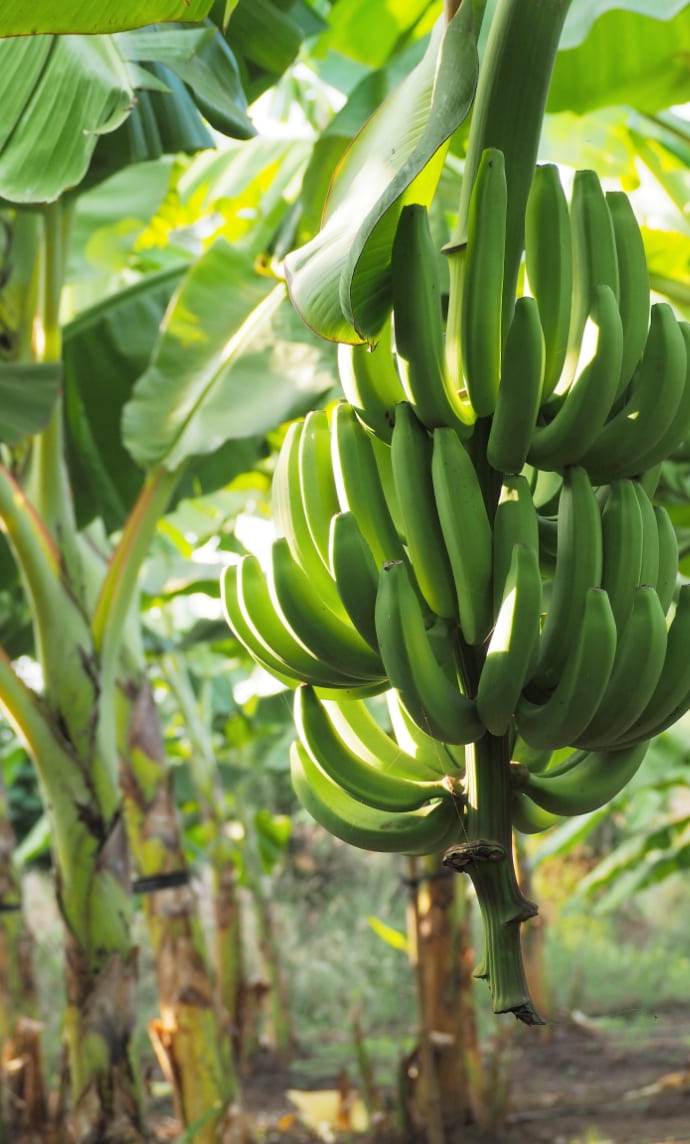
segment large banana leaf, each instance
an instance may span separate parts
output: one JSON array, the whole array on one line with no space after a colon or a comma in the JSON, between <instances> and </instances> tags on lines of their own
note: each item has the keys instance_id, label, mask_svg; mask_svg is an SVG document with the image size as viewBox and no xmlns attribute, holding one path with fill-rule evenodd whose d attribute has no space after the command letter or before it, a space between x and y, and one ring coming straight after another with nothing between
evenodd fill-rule
<instances>
[{"instance_id":1,"label":"large banana leaf","mask_svg":"<svg viewBox=\"0 0 690 1144\"><path fill-rule=\"evenodd\" d=\"M388 98L355 139L336 171L326 206L323 227L314 239L288 256L285 263L291 298L305 322L323 337L353 343L375 338L390 307L390 253L398 217L407 201L430 203L440 173L444 144L466 116L471 105L477 78L477 56L470 4L464 4L445 30L439 23L421 62Z\"/></svg>"},{"instance_id":2,"label":"large banana leaf","mask_svg":"<svg viewBox=\"0 0 690 1144\"><path fill-rule=\"evenodd\" d=\"M69 190L97 182L129 162L140 161L183 150L188 152L214 146L197 107L217 129L240 139L254 135L234 56L215 26L209 22L202 28L157 28L105 36L33 36L0 40L0 101L4 111L0 131L0 197L17 203L50 202Z\"/></svg>"},{"instance_id":3,"label":"large banana leaf","mask_svg":"<svg viewBox=\"0 0 690 1144\"><path fill-rule=\"evenodd\" d=\"M182 80L191 92L196 104L214 128L231 137L245 139L255 135L255 130L247 114L247 103L235 57L221 34L210 21L206 21L202 29L174 28L150 28L122 33L116 37L117 46L128 61L163 64Z\"/></svg>"},{"instance_id":4,"label":"large banana leaf","mask_svg":"<svg viewBox=\"0 0 690 1144\"><path fill-rule=\"evenodd\" d=\"M0 40L0 102L3 112L0 128L0 197L19 203L51 201L83 178L99 136L118 127L130 113L135 97L126 63L110 37L64 36L36 36Z\"/></svg>"},{"instance_id":5,"label":"large banana leaf","mask_svg":"<svg viewBox=\"0 0 690 1144\"><path fill-rule=\"evenodd\" d=\"M554 71L547 108L551 112L568 110L583 114L601 106L627 105L642 111L652 112L687 101L689 89L690 5L674 0L630 0L623 6L592 0L571 5L571 19L566 24ZM601 12L588 29L588 21Z\"/></svg>"},{"instance_id":6,"label":"large banana leaf","mask_svg":"<svg viewBox=\"0 0 690 1144\"><path fill-rule=\"evenodd\" d=\"M594 24L599 18L616 10L624 10L629 13L668 21L682 11L688 4L688 0L577 0L569 6L559 47L568 50L574 48L585 40Z\"/></svg>"},{"instance_id":7,"label":"large banana leaf","mask_svg":"<svg viewBox=\"0 0 690 1144\"><path fill-rule=\"evenodd\" d=\"M297 57L305 32L301 23L289 9L290 5L275 0L238 0L225 29L225 37L240 66L243 86L252 102L276 80ZM213 10L213 19L218 19L218 9L223 5L216 3Z\"/></svg>"},{"instance_id":8,"label":"large banana leaf","mask_svg":"<svg viewBox=\"0 0 690 1144\"><path fill-rule=\"evenodd\" d=\"M208 14L213 0L111 0L105 5L98 0L38 0L13 0L15 2L3 4L0 10L0 36L33 35L40 33L69 34L80 33L109 33L159 22L176 21L199 21Z\"/></svg>"},{"instance_id":9,"label":"large banana leaf","mask_svg":"<svg viewBox=\"0 0 690 1144\"><path fill-rule=\"evenodd\" d=\"M298 323L286 301L284 287L253 272L249 258L220 238L193 264L168 306L149 365L137 382L123 415L123 439L133 458L144 468L160 465L175 471L190 458L212 453L226 441L261 435L307 408L333 384L333 359L325 355L323 346Z\"/></svg>"}]
</instances>

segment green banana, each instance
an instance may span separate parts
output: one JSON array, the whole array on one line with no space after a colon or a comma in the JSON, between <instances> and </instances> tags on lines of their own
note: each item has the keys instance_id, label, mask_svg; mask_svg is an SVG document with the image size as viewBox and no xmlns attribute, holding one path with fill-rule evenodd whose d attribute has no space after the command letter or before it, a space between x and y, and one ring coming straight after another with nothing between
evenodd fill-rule
<instances>
[{"instance_id":1,"label":"green banana","mask_svg":"<svg viewBox=\"0 0 690 1144\"><path fill-rule=\"evenodd\" d=\"M403 547L386 501L369 435L358 420L352 407L345 403L340 403L333 410L331 434L332 464L340 508L344 512L353 512L378 568L386 561L403 558Z\"/></svg>"},{"instance_id":2,"label":"green banana","mask_svg":"<svg viewBox=\"0 0 690 1144\"><path fill-rule=\"evenodd\" d=\"M481 670L476 699L479 717L492 735L504 735L508 730L523 687L534 664L534 656L539 640L539 622L541 607L541 583L537 553L534 547L517 544L513 550L511 565L505 581L502 603Z\"/></svg>"},{"instance_id":3,"label":"green banana","mask_svg":"<svg viewBox=\"0 0 690 1144\"><path fill-rule=\"evenodd\" d=\"M687 360L684 386L681 399L671 422L666 430L651 448L636 459L637 472L644 475L638 479L644 480L648 472L672 456L687 438L690 433L690 323L679 320L678 325L685 344Z\"/></svg>"},{"instance_id":4,"label":"green banana","mask_svg":"<svg viewBox=\"0 0 690 1144\"><path fill-rule=\"evenodd\" d=\"M315 765L300 742L295 739L290 748L290 769L292 783L298 798L309 814L330 833L350 844L366 850L414 855L440 852L455 839L462 830L461 808L450 795L427 804L418 810L399 813L386 812L363 805L346 792Z\"/></svg>"},{"instance_id":5,"label":"green banana","mask_svg":"<svg viewBox=\"0 0 690 1144\"><path fill-rule=\"evenodd\" d=\"M571 816L589 813L615 798L639 770L647 751L648 740L634 746L618 750L588 751L577 752L577 760L561 770L555 768L543 774L535 775L525 772L528 776L527 782L521 792L543 810L556 815Z\"/></svg>"},{"instance_id":6,"label":"green banana","mask_svg":"<svg viewBox=\"0 0 690 1144\"><path fill-rule=\"evenodd\" d=\"M646 708L625 733L625 744L632 744L655 736L676 722L690 707L690 656L687 651L690 646L690 584L683 584L680 589L675 613L668 631L666 655L663 668L656 688Z\"/></svg>"},{"instance_id":7,"label":"green banana","mask_svg":"<svg viewBox=\"0 0 690 1144\"><path fill-rule=\"evenodd\" d=\"M544 471L525 465L522 472L528 478L534 504L538 512L547 516L557 514L563 480L562 475L554 471Z\"/></svg>"},{"instance_id":8,"label":"green banana","mask_svg":"<svg viewBox=\"0 0 690 1144\"><path fill-rule=\"evenodd\" d=\"M393 475L392 458L392 450L391 445L382 440L372 433L369 438L371 445L382 490L398 536L403 544L405 540L401 509Z\"/></svg>"},{"instance_id":9,"label":"green banana","mask_svg":"<svg viewBox=\"0 0 690 1144\"><path fill-rule=\"evenodd\" d=\"M616 625L606 592L598 588L588 588L584 594L584 607L574 643L554 690L543 702L533 702L523 695L517 705L515 714L518 733L529 745L538 749L556 749L570 745L575 742L592 720L600 705L611 675L616 653Z\"/></svg>"},{"instance_id":10,"label":"green banana","mask_svg":"<svg viewBox=\"0 0 690 1144\"><path fill-rule=\"evenodd\" d=\"M649 277L645 249L637 220L627 195L620 191L609 191L605 195L613 227L619 278L619 308L623 330L623 355L617 396L624 392L644 351L650 316L650 298Z\"/></svg>"},{"instance_id":11,"label":"green banana","mask_svg":"<svg viewBox=\"0 0 690 1144\"><path fill-rule=\"evenodd\" d=\"M596 172L589 170L577 170L574 177L570 211L573 249L573 295L568 350L563 378L567 385L574 374L580 354L584 329L591 309L594 291L597 286L606 285L610 287L617 302L619 297L619 273L613 224L604 193Z\"/></svg>"},{"instance_id":12,"label":"green banana","mask_svg":"<svg viewBox=\"0 0 690 1144\"><path fill-rule=\"evenodd\" d=\"M374 619L376 595L378 586L378 569L353 513L338 513L331 518L329 550L329 562L339 595L348 617L359 634L374 651L379 652Z\"/></svg>"},{"instance_id":13,"label":"green banana","mask_svg":"<svg viewBox=\"0 0 690 1144\"><path fill-rule=\"evenodd\" d=\"M464 747L441 742L427 733L418 726L405 707L399 692L389 688L385 696L392 728L396 741L404 752L415 759L416 764L424 767L426 771L445 773L450 770L453 774L463 774L465 765Z\"/></svg>"},{"instance_id":14,"label":"green banana","mask_svg":"<svg viewBox=\"0 0 690 1144\"><path fill-rule=\"evenodd\" d=\"M330 427L326 410L321 409L308 412L302 428L298 451L299 488L305 516L312 542L318 553L325 568L330 572L329 556L330 524L332 516L340 511L331 461Z\"/></svg>"},{"instance_id":15,"label":"green banana","mask_svg":"<svg viewBox=\"0 0 690 1144\"><path fill-rule=\"evenodd\" d=\"M431 471L432 447L431 439L409 404L403 403L396 406L391 448L393 475L402 517L402 523L406 546L419 588L427 604L437 615L448 618L455 618L457 614L457 603L453 578L436 509Z\"/></svg>"},{"instance_id":16,"label":"green banana","mask_svg":"<svg viewBox=\"0 0 690 1144\"><path fill-rule=\"evenodd\" d=\"M338 346L338 368L341 386L346 399L354 408L360 421L379 438L390 443L395 405L405 397L395 363L392 335L392 322L389 318L380 332L376 344L351 345L342 343Z\"/></svg>"},{"instance_id":17,"label":"green banana","mask_svg":"<svg viewBox=\"0 0 690 1144\"><path fill-rule=\"evenodd\" d=\"M539 656L534 682L536 688L548 692L556 685L579 633L587 590L601 585L602 567L602 534L600 510L586 471L578 466L565 469L558 516L558 541L555 572L553 579L548 610L541 634Z\"/></svg>"},{"instance_id":18,"label":"green banana","mask_svg":"<svg viewBox=\"0 0 690 1144\"><path fill-rule=\"evenodd\" d=\"M285 538L293 557L311 581L313 591L326 606L343 620L347 618L331 575L313 539L309 525L302 493L300 466L301 444L305 426L305 421L296 421L289 426L278 456L272 482L272 512L277 535ZM321 547L328 542L328 531L330 519L320 515L317 524L315 503L312 513L314 528L326 536L320 540ZM318 503L319 494L315 493ZM310 496L311 490L305 490Z\"/></svg>"},{"instance_id":19,"label":"green banana","mask_svg":"<svg viewBox=\"0 0 690 1144\"><path fill-rule=\"evenodd\" d=\"M516 734L511 753L511 761L524 764L531 771L538 773L545 771L551 763L554 752L550 749L538 750L528 745L520 736Z\"/></svg>"},{"instance_id":20,"label":"green banana","mask_svg":"<svg viewBox=\"0 0 690 1144\"><path fill-rule=\"evenodd\" d=\"M384 565L381 571L376 606L376 625L382 659L392 687L399 691L402 701L416 723L428 734L444 742L458 744L476 741L484 732L473 700L462 694L459 684L450 678L436 660L425 626L421 606L409 579L404 562L393 562Z\"/></svg>"},{"instance_id":21,"label":"green banana","mask_svg":"<svg viewBox=\"0 0 690 1144\"><path fill-rule=\"evenodd\" d=\"M430 230L426 208L418 204L411 204L403 208L393 244L391 274L395 336L402 386L420 421L427 427L451 426L464 436L468 436L475 419L473 410L454 387L446 367L440 285L436 252Z\"/></svg>"},{"instance_id":22,"label":"green banana","mask_svg":"<svg viewBox=\"0 0 690 1144\"><path fill-rule=\"evenodd\" d=\"M634 483L627 478L612 482L601 516L603 563L601 585L607 591L615 618L619 634L623 631L631 611L635 591L642 581L641 575L644 534L640 505Z\"/></svg>"},{"instance_id":23,"label":"green banana","mask_svg":"<svg viewBox=\"0 0 690 1144\"><path fill-rule=\"evenodd\" d=\"M456 775L462 770L438 741L429 738L424 751L413 744L410 751L403 748L402 744L382 727L363 700L324 700L325 710L338 735L363 760L395 776L418 781L437 782L447 775ZM395 696L395 692L389 690L385 697ZM420 730L412 723L415 732Z\"/></svg>"},{"instance_id":24,"label":"green banana","mask_svg":"<svg viewBox=\"0 0 690 1144\"><path fill-rule=\"evenodd\" d=\"M467 241L462 292L460 341L463 373L471 404L478 418L491 415L495 408L501 372L502 328L502 304L506 231L507 193L504 158L501 151L490 147L484 151L480 160L469 203Z\"/></svg>"},{"instance_id":25,"label":"green banana","mask_svg":"<svg viewBox=\"0 0 690 1144\"><path fill-rule=\"evenodd\" d=\"M554 560L557 554L558 540L558 517L546 516L537 513L539 536L539 550L541 555Z\"/></svg>"},{"instance_id":26,"label":"green banana","mask_svg":"<svg viewBox=\"0 0 690 1144\"><path fill-rule=\"evenodd\" d=\"M639 583L655 586L659 576L660 564L659 531L654 506L643 484L638 481L633 481L633 487L639 503L642 526L642 549L639 576Z\"/></svg>"},{"instance_id":27,"label":"green banana","mask_svg":"<svg viewBox=\"0 0 690 1144\"><path fill-rule=\"evenodd\" d=\"M653 695L663 670L667 646L667 632L664 610L654 587L642 585L635 590L631 613L620 634L613 669L598 710L582 734L574 741L574 745L588 749L614 748L646 707Z\"/></svg>"},{"instance_id":28,"label":"green banana","mask_svg":"<svg viewBox=\"0 0 690 1144\"><path fill-rule=\"evenodd\" d=\"M549 423L535 425L526 460L533 466L543 469L563 469L566 465L578 463L602 432L616 395L621 367L623 347L623 330L615 296L608 285L594 286L590 318L597 329L596 349L562 398L556 413Z\"/></svg>"},{"instance_id":29,"label":"green banana","mask_svg":"<svg viewBox=\"0 0 690 1144\"><path fill-rule=\"evenodd\" d=\"M621 408L608 422L580 459L580 463L588 469L595 483L602 484L622 476L633 476L641 473L643 460L646 466L650 452L671 426L681 404L686 383L687 359L685 339L671 307L666 303L657 303L652 307L649 331L642 358L636 370Z\"/></svg>"},{"instance_id":30,"label":"green banana","mask_svg":"<svg viewBox=\"0 0 690 1144\"><path fill-rule=\"evenodd\" d=\"M492 591L492 532L476 472L469 456L455 432L447 427L434 430L431 469L436 507L455 585L459 620L464 638L469 645L479 645L490 631L493 618Z\"/></svg>"},{"instance_id":31,"label":"green banana","mask_svg":"<svg viewBox=\"0 0 690 1144\"><path fill-rule=\"evenodd\" d=\"M668 612L674 597L678 574L679 554L679 548L677 535L668 512L663 506L655 505L654 510L657 526L658 538L659 568L656 584L656 589L664 614Z\"/></svg>"},{"instance_id":32,"label":"green banana","mask_svg":"<svg viewBox=\"0 0 690 1144\"><path fill-rule=\"evenodd\" d=\"M492 546L493 560L493 616L497 616L502 602L503 588L511 563L515 545L527 545L539 553L539 537L538 518L527 478L523 475L505 474L494 517Z\"/></svg>"},{"instance_id":33,"label":"green banana","mask_svg":"<svg viewBox=\"0 0 690 1144\"><path fill-rule=\"evenodd\" d=\"M537 834L549 829L553 826L563 822L563 817L549 812L536 805L523 791L515 790L511 796L511 820L514 829L522 834Z\"/></svg>"},{"instance_id":34,"label":"green banana","mask_svg":"<svg viewBox=\"0 0 690 1144\"><path fill-rule=\"evenodd\" d=\"M486 454L490 465L498 471L512 473L520 471L525 463L533 436L541 401L544 372L544 341L537 304L533 298L523 297L516 300L514 313L507 336L495 409L491 423Z\"/></svg>"},{"instance_id":35,"label":"green banana","mask_svg":"<svg viewBox=\"0 0 690 1144\"><path fill-rule=\"evenodd\" d=\"M227 622L239 641L261 667L291 688L301 682L308 682L322 689L367 694L373 693L371 685L353 684L351 677L320 661L298 641L274 609L263 573L255 556L247 556L237 565L228 566L224 572L222 584L222 599ZM380 685L374 688L374 692L382 690Z\"/></svg>"},{"instance_id":36,"label":"green banana","mask_svg":"<svg viewBox=\"0 0 690 1144\"><path fill-rule=\"evenodd\" d=\"M293 687L303 679L302 675L266 647L256 636L247 623L239 606L237 587L238 565L230 565L225 568L221 583L221 597L225 619L234 636L258 664L286 686ZM313 664L314 671L318 673L319 665ZM309 658L304 651L305 660ZM311 678L319 678L316 674Z\"/></svg>"},{"instance_id":37,"label":"green banana","mask_svg":"<svg viewBox=\"0 0 690 1144\"><path fill-rule=\"evenodd\" d=\"M437 798L446 797L449 792L448 785L437 777L430 781L401 776L363 759L357 752L353 751L339 735L315 692L305 684L295 690L294 711L295 723L301 742L314 764L335 783L360 803L379 810L395 812L414 810Z\"/></svg>"},{"instance_id":38,"label":"green banana","mask_svg":"<svg viewBox=\"0 0 690 1144\"><path fill-rule=\"evenodd\" d=\"M525 230L525 248L527 275L531 291L537 301L545 348L543 400L550 395L558 383L566 358L571 311L573 278L571 225L568 206L557 166L548 164L536 167L526 209Z\"/></svg>"},{"instance_id":39,"label":"green banana","mask_svg":"<svg viewBox=\"0 0 690 1144\"><path fill-rule=\"evenodd\" d=\"M364 640L349 621L345 622L332 612L321 598L316 594L311 580L294 559L284 538L280 538L273 543L267 579L269 594L277 613L299 641L319 660L349 678L352 684L385 680L385 671L381 659Z\"/></svg>"}]
</instances>

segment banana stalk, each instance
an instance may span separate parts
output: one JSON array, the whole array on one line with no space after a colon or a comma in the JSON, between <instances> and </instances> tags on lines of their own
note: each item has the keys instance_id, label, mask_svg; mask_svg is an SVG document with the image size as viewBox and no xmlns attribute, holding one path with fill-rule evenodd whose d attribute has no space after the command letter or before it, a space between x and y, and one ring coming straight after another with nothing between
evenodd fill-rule
<instances>
[{"instance_id":1,"label":"banana stalk","mask_svg":"<svg viewBox=\"0 0 690 1144\"><path fill-rule=\"evenodd\" d=\"M523 965L520 941L520 924L537 915L537 906L522 895L515 874L512 843L510 757L507 738L488 735L466 749L467 802L464 840L449 847L444 854L443 863L458 872L468 874L474 886L484 925L485 956L474 975L486 979L491 993L493 1012L511 1012L527 1025L539 1025L544 1023L530 996Z\"/></svg>"},{"instance_id":2,"label":"banana stalk","mask_svg":"<svg viewBox=\"0 0 690 1144\"><path fill-rule=\"evenodd\" d=\"M535 165L549 86L560 37L571 0L552 0L537 4L530 0L499 0L490 27L474 104L457 221L448 249L461 248L466 241L470 197L483 152L489 147L503 152L508 190L503 298L504 337L509 326L514 306L517 277L524 243L525 210ZM451 283L449 328L460 330L459 315L454 308L459 300L454 268L461 266L461 260L451 257Z\"/></svg>"}]
</instances>

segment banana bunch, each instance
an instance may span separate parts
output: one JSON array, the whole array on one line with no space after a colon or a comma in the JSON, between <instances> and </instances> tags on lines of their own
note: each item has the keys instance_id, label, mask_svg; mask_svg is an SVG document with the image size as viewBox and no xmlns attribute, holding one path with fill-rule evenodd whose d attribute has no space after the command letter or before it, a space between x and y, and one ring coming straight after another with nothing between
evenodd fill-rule
<instances>
[{"instance_id":1,"label":"banana bunch","mask_svg":"<svg viewBox=\"0 0 690 1144\"><path fill-rule=\"evenodd\" d=\"M518 925L537 911L519 892L512 864L511 831L540 832L565 816L583 814L613 799L639 769L651 739L690 709L690 584L678 589L678 544L668 513L653 500L661 466L690 435L690 328L664 303L652 305L641 234L626 196L603 191L594 172L577 172L570 204L552 165L536 168L525 217L525 263L529 291L506 310L504 275L508 189L502 152L488 149L482 157L469 200L466 242L448 249L451 290L445 322L438 257L423 206L404 207L392 249L392 312L375 346L339 346L339 373L346 400L289 425L272 481L276 537L265 569L249 554L226 570L222 588L226 617L235 636L259 664L293 690L296 739L290 750L291 781L311 816L337 837L365 849L420 854L444 851L448 865L471 876L483 915L487 950L480 975L487 977L495 1009L538 1022L522 973Z\"/></svg>"}]
</instances>

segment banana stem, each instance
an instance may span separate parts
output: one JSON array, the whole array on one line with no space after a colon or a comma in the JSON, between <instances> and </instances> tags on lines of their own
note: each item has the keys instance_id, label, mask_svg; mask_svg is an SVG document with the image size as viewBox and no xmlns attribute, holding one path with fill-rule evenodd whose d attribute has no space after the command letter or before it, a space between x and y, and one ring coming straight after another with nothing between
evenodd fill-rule
<instances>
[{"instance_id":1,"label":"banana stem","mask_svg":"<svg viewBox=\"0 0 690 1144\"><path fill-rule=\"evenodd\" d=\"M520 891L514 867L510 807L510 760L506 737L495 737L488 734L466 750L467 783L466 840L449 848L443 857L444 864L470 877L476 892L484 926L485 956L475 975L486 979L492 995L492 1006L495 1013L512 1012L527 1025L544 1024L531 999L524 971L520 943L520 924L537 914L537 906L525 898Z\"/></svg>"},{"instance_id":2,"label":"banana stem","mask_svg":"<svg viewBox=\"0 0 690 1144\"><path fill-rule=\"evenodd\" d=\"M469 200L482 153L488 147L498 148L504 154L508 196L506 254L503 299L503 328L507 331L514 306L516 284L524 240L524 217L527 198L536 161L548 91L561 33L571 0L549 0L536 4L531 0L498 0L481 66L470 131L457 222L448 247L461 247L466 243ZM457 318L457 294L461 292L461 275L457 273L451 279L448 328ZM459 260L451 258L451 268Z\"/></svg>"}]
</instances>

